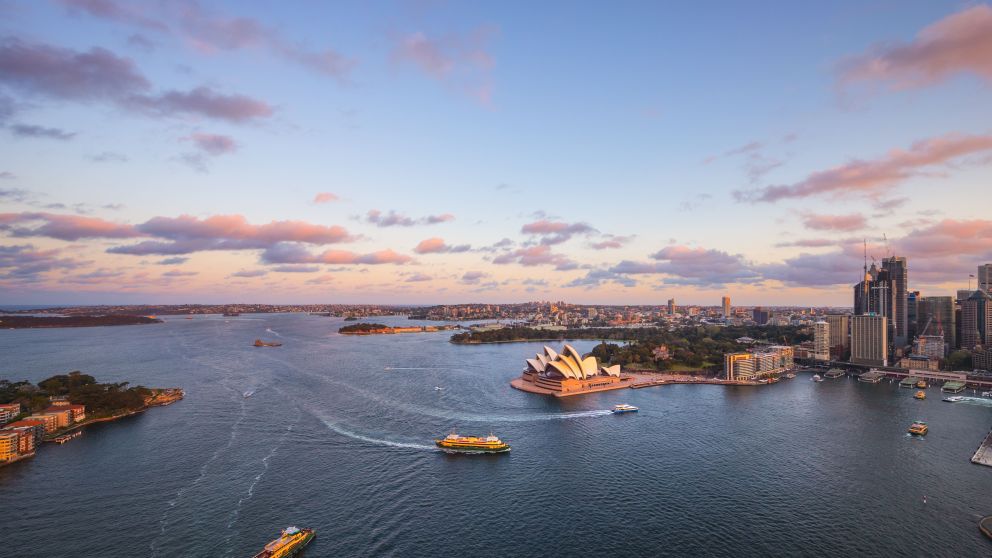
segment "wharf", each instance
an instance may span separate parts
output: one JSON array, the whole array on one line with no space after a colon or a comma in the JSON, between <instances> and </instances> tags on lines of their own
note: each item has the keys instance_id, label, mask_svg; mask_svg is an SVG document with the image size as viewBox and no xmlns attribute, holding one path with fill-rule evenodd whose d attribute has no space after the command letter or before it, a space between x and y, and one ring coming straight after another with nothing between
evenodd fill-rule
<instances>
[{"instance_id":1,"label":"wharf","mask_svg":"<svg viewBox=\"0 0 992 558\"><path fill-rule=\"evenodd\" d=\"M971 462L976 464L988 466L992 467L992 431L990 431L971 459Z\"/></svg>"},{"instance_id":2,"label":"wharf","mask_svg":"<svg viewBox=\"0 0 992 558\"><path fill-rule=\"evenodd\" d=\"M877 384L882 380L885 375L882 371L873 370L868 372L863 373L858 377L858 381L861 382Z\"/></svg>"},{"instance_id":3,"label":"wharf","mask_svg":"<svg viewBox=\"0 0 992 558\"><path fill-rule=\"evenodd\" d=\"M908 376L899 382L899 386L902 388L914 388L920 379L914 376Z\"/></svg>"},{"instance_id":4,"label":"wharf","mask_svg":"<svg viewBox=\"0 0 992 558\"><path fill-rule=\"evenodd\" d=\"M836 379L845 376L846 372L844 370L833 368L824 374L824 377L830 379Z\"/></svg>"},{"instance_id":5,"label":"wharf","mask_svg":"<svg viewBox=\"0 0 992 558\"><path fill-rule=\"evenodd\" d=\"M953 381L948 381L942 386L941 391L944 392L959 393L965 390L966 386L965 382Z\"/></svg>"},{"instance_id":6,"label":"wharf","mask_svg":"<svg viewBox=\"0 0 992 558\"><path fill-rule=\"evenodd\" d=\"M0 466L9 465L22 460L30 458L35 456L35 452L32 452L24 454L19 454L15 456L10 459L4 461L0 461Z\"/></svg>"}]
</instances>

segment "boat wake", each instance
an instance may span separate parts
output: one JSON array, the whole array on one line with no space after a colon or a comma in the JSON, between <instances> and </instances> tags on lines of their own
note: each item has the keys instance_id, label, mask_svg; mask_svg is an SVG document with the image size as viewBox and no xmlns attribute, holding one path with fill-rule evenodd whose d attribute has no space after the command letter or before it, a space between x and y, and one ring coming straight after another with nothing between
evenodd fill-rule
<instances>
[{"instance_id":1,"label":"boat wake","mask_svg":"<svg viewBox=\"0 0 992 558\"><path fill-rule=\"evenodd\" d=\"M390 440L375 438L352 432L327 419L319 418L329 429L342 435L353 439L376 445L408 449L434 451L438 450L435 446L431 445L392 441Z\"/></svg>"},{"instance_id":2,"label":"boat wake","mask_svg":"<svg viewBox=\"0 0 992 558\"><path fill-rule=\"evenodd\" d=\"M958 403L965 403L982 406L992 407L992 398L972 397L963 397Z\"/></svg>"},{"instance_id":3,"label":"boat wake","mask_svg":"<svg viewBox=\"0 0 992 558\"><path fill-rule=\"evenodd\" d=\"M281 338L283 337L281 334L270 328L266 328L266 330L265 331L271 334Z\"/></svg>"}]
</instances>

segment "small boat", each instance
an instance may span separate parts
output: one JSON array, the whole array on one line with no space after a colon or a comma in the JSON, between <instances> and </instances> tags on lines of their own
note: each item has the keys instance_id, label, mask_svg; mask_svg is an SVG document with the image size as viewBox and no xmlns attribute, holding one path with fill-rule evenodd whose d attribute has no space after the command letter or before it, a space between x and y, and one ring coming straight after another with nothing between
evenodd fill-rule
<instances>
[{"instance_id":1,"label":"small boat","mask_svg":"<svg viewBox=\"0 0 992 558\"><path fill-rule=\"evenodd\" d=\"M982 398L983 397L988 397L992 398L992 391L985 391L981 393Z\"/></svg>"},{"instance_id":2,"label":"small boat","mask_svg":"<svg viewBox=\"0 0 992 558\"><path fill-rule=\"evenodd\" d=\"M922 400L926 398L926 394L925 391L919 390L921 391L917 391L914 395L914 398L917 399Z\"/></svg>"},{"instance_id":3,"label":"small boat","mask_svg":"<svg viewBox=\"0 0 992 558\"><path fill-rule=\"evenodd\" d=\"M916 383L916 387L920 389L926 389L927 387L927 385L925 381L923 380L921 380Z\"/></svg>"},{"instance_id":4,"label":"small boat","mask_svg":"<svg viewBox=\"0 0 992 558\"><path fill-rule=\"evenodd\" d=\"M252 396L256 392L253 390L248 391L244 392L243 397L244 398L248 398Z\"/></svg>"},{"instance_id":5,"label":"small boat","mask_svg":"<svg viewBox=\"0 0 992 558\"><path fill-rule=\"evenodd\" d=\"M786 375L785 373L785 378L790 379L794 379L796 376L796 374L792 373L787 373Z\"/></svg>"},{"instance_id":6,"label":"small boat","mask_svg":"<svg viewBox=\"0 0 992 558\"><path fill-rule=\"evenodd\" d=\"M910 434L919 436L926 435L928 431L928 427L926 423L922 421L916 421L909 427L908 431Z\"/></svg>"},{"instance_id":7,"label":"small boat","mask_svg":"<svg viewBox=\"0 0 992 558\"><path fill-rule=\"evenodd\" d=\"M491 433L488 437L462 436L452 433L442 439L435 439L435 444L443 450L449 453L500 453L510 451L510 446Z\"/></svg>"},{"instance_id":8,"label":"small boat","mask_svg":"<svg viewBox=\"0 0 992 558\"><path fill-rule=\"evenodd\" d=\"M612 414L621 414L633 412L637 412L640 408L627 404L619 404L614 406L612 410Z\"/></svg>"},{"instance_id":9,"label":"small boat","mask_svg":"<svg viewBox=\"0 0 992 558\"><path fill-rule=\"evenodd\" d=\"M811 379L812 381L817 382L822 382L823 380L823 378L818 374L814 374Z\"/></svg>"},{"instance_id":10,"label":"small boat","mask_svg":"<svg viewBox=\"0 0 992 558\"><path fill-rule=\"evenodd\" d=\"M947 402L953 402L951 403L963 401L964 397L960 396L951 396L949 397L943 398L942 401Z\"/></svg>"},{"instance_id":11,"label":"small boat","mask_svg":"<svg viewBox=\"0 0 992 558\"><path fill-rule=\"evenodd\" d=\"M436 391L443 391L444 389L444 388L439 386L435 386L434 389Z\"/></svg>"},{"instance_id":12,"label":"small boat","mask_svg":"<svg viewBox=\"0 0 992 558\"><path fill-rule=\"evenodd\" d=\"M253 344L254 347L279 347L283 344L279 342L267 342L260 339L256 339Z\"/></svg>"},{"instance_id":13,"label":"small boat","mask_svg":"<svg viewBox=\"0 0 992 558\"><path fill-rule=\"evenodd\" d=\"M307 545L315 536L315 532L311 529L302 529L292 526L283 530L280 537L265 545L264 549L252 558L287 558L295 555Z\"/></svg>"}]
</instances>

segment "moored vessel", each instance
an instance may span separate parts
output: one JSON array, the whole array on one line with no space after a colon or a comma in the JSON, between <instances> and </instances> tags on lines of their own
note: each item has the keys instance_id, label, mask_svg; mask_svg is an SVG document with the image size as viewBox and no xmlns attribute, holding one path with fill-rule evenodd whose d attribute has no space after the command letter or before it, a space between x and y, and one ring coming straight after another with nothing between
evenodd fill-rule
<instances>
[{"instance_id":1,"label":"moored vessel","mask_svg":"<svg viewBox=\"0 0 992 558\"><path fill-rule=\"evenodd\" d=\"M916 421L909 427L908 432L914 435L926 435L928 431L928 427L926 423L922 421Z\"/></svg>"},{"instance_id":2,"label":"moored vessel","mask_svg":"<svg viewBox=\"0 0 992 558\"><path fill-rule=\"evenodd\" d=\"M628 404L618 404L612 409L612 413L617 414L636 412L640 409L639 408Z\"/></svg>"},{"instance_id":3,"label":"moored vessel","mask_svg":"<svg viewBox=\"0 0 992 558\"><path fill-rule=\"evenodd\" d=\"M916 383L916 387L920 389L925 389L927 386L925 380L920 380Z\"/></svg>"},{"instance_id":4,"label":"moored vessel","mask_svg":"<svg viewBox=\"0 0 992 558\"><path fill-rule=\"evenodd\" d=\"M458 453L500 453L510 451L510 446L492 434L486 437L466 436L461 436L455 433L452 433L442 439L436 439L435 444L440 448L447 452Z\"/></svg>"},{"instance_id":5,"label":"moored vessel","mask_svg":"<svg viewBox=\"0 0 992 558\"><path fill-rule=\"evenodd\" d=\"M280 537L265 545L264 549L252 558L284 558L296 555L301 550L315 537L315 532L311 529L301 529L292 525L283 530Z\"/></svg>"},{"instance_id":6,"label":"moored vessel","mask_svg":"<svg viewBox=\"0 0 992 558\"><path fill-rule=\"evenodd\" d=\"M921 391L917 391L914 395L914 398L921 400L925 399L926 395L925 391L919 390Z\"/></svg>"}]
</instances>

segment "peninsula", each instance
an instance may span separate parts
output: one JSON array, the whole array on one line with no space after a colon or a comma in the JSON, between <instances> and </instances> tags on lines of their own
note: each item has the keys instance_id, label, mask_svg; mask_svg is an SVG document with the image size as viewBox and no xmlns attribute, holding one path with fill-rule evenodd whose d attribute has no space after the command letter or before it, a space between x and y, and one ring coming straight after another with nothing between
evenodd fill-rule
<instances>
[{"instance_id":1,"label":"peninsula","mask_svg":"<svg viewBox=\"0 0 992 558\"><path fill-rule=\"evenodd\" d=\"M435 326L421 326L393 327L375 323L360 323L341 327L338 331L340 334L351 335L395 334L406 333L417 333L447 331L461 328L458 326L447 325Z\"/></svg>"},{"instance_id":2,"label":"peninsula","mask_svg":"<svg viewBox=\"0 0 992 558\"><path fill-rule=\"evenodd\" d=\"M47 328L87 327L110 326L139 325L163 323L163 321L152 316L120 315L89 315L53 316L4 315L0 315L0 329Z\"/></svg>"}]
</instances>

